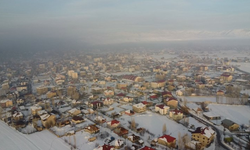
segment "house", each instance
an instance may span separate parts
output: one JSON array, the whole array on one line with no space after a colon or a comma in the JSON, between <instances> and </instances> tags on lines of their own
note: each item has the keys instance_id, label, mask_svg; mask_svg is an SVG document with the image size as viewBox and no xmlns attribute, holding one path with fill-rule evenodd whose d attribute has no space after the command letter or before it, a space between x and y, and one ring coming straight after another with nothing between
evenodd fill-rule
<instances>
[{"instance_id":1,"label":"house","mask_svg":"<svg viewBox=\"0 0 250 150\"><path fill-rule=\"evenodd\" d=\"M134 111L138 113L146 111L146 106L142 103L137 103L139 104L135 104L132 106L133 110Z\"/></svg>"},{"instance_id":2,"label":"house","mask_svg":"<svg viewBox=\"0 0 250 150\"><path fill-rule=\"evenodd\" d=\"M221 74L220 79L222 79L223 82L231 82L233 78L234 77L230 74L232 73L227 72L223 72L225 73Z\"/></svg>"},{"instance_id":3,"label":"house","mask_svg":"<svg viewBox=\"0 0 250 150\"><path fill-rule=\"evenodd\" d=\"M56 122L56 126L60 128L66 125L70 124L70 120L68 118L61 120L57 120Z\"/></svg>"},{"instance_id":4,"label":"house","mask_svg":"<svg viewBox=\"0 0 250 150\"><path fill-rule=\"evenodd\" d=\"M127 137L128 139L129 140L134 143L138 142L140 139L140 137L135 135L136 134L133 134Z\"/></svg>"},{"instance_id":5,"label":"house","mask_svg":"<svg viewBox=\"0 0 250 150\"><path fill-rule=\"evenodd\" d=\"M84 131L90 133L91 134L98 133L99 132L99 128L95 125L90 125L86 127L85 126Z\"/></svg>"},{"instance_id":6,"label":"house","mask_svg":"<svg viewBox=\"0 0 250 150\"><path fill-rule=\"evenodd\" d=\"M223 96L225 94L224 91L220 90L218 90L216 95L219 96Z\"/></svg>"},{"instance_id":7,"label":"house","mask_svg":"<svg viewBox=\"0 0 250 150\"><path fill-rule=\"evenodd\" d=\"M135 112L131 110L127 110L124 112L125 114L130 116L135 114Z\"/></svg>"},{"instance_id":8,"label":"house","mask_svg":"<svg viewBox=\"0 0 250 150\"><path fill-rule=\"evenodd\" d=\"M176 93L177 96L183 96L183 91L181 90L177 90Z\"/></svg>"},{"instance_id":9,"label":"house","mask_svg":"<svg viewBox=\"0 0 250 150\"><path fill-rule=\"evenodd\" d=\"M99 146L93 150L115 150L114 146L112 146L104 144L103 146Z\"/></svg>"},{"instance_id":10,"label":"house","mask_svg":"<svg viewBox=\"0 0 250 150\"><path fill-rule=\"evenodd\" d=\"M158 104L160 105L155 105L155 111L160 113L160 114L164 115L168 113L170 107L166 106L163 104Z\"/></svg>"},{"instance_id":11,"label":"house","mask_svg":"<svg viewBox=\"0 0 250 150\"><path fill-rule=\"evenodd\" d=\"M26 124L23 120L21 120L17 121L15 124L14 122L14 126L17 130L17 128L23 128L27 125Z\"/></svg>"},{"instance_id":12,"label":"house","mask_svg":"<svg viewBox=\"0 0 250 150\"><path fill-rule=\"evenodd\" d=\"M106 122L106 119L104 117L100 116L96 116L94 120L98 123L102 123Z\"/></svg>"},{"instance_id":13,"label":"house","mask_svg":"<svg viewBox=\"0 0 250 150\"><path fill-rule=\"evenodd\" d=\"M113 96L114 95L114 91L110 90L105 90L104 93L105 96L110 97L108 96Z\"/></svg>"},{"instance_id":14,"label":"house","mask_svg":"<svg viewBox=\"0 0 250 150\"><path fill-rule=\"evenodd\" d=\"M147 146L145 146L139 150L156 150L152 148Z\"/></svg>"},{"instance_id":15,"label":"house","mask_svg":"<svg viewBox=\"0 0 250 150\"><path fill-rule=\"evenodd\" d=\"M112 121L107 122L107 125L110 127L114 128L120 125L120 121L116 120L112 120Z\"/></svg>"},{"instance_id":16,"label":"house","mask_svg":"<svg viewBox=\"0 0 250 150\"><path fill-rule=\"evenodd\" d=\"M116 140L111 143L115 148L115 149L119 149L124 145L124 141L120 140L122 139L118 139Z\"/></svg>"},{"instance_id":17,"label":"house","mask_svg":"<svg viewBox=\"0 0 250 150\"><path fill-rule=\"evenodd\" d=\"M121 83L117 83L117 87L118 89L127 88L128 84L129 83L119 82Z\"/></svg>"},{"instance_id":18,"label":"house","mask_svg":"<svg viewBox=\"0 0 250 150\"><path fill-rule=\"evenodd\" d=\"M17 99L16 102L19 106L20 105L24 103L24 100L22 99Z\"/></svg>"},{"instance_id":19,"label":"house","mask_svg":"<svg viewBox=\"0 0 250 150\"><path fill-rule=\"evenodd\" d=\"M13 106L13 104L12 100L6 99L7 100L2 100L1 99L0 104L2 108L11 107Z\"/></svg>"},{"instance_id":20,"label":"house","mask_svg":"<svg viewBox=\"0 0 250 150\"><path fill-rule=\"evenodd\" d=\"M173 97L172 93L168 91L165 91L161 92L162 97L164 98L169 97Z\"/></svg>"},{"instance_id":21,"label":"house","mask_svg":"<svg viewBox=\"0 0 250 150\"><path fill-rule=\"evenodd\" d=\"M158 95L154 93L153 93L149 95L149 99L157 99L158 97Z\"/></svg>"},{"instance_id":22,"label":"house","mask_svg":"<svg viewBox=\"0 0 250 150\"><path fill-rule=\"evenodd\" d=\"M205 147L202 145L203 144L198 141L195 141L193 140L185 144L185 149L194 150L204 150Z\"/></svg>"},{"instance_id":23,"label":"house","mask_svg":"<svg viewBox=\"0 0 250 150\"><path fill-rule=\"evenodd\" d=\"M238 131L239 129L239 125L236 123L228 119L224 119L223 121L222 119L221 125L228 129L230 131Z\"/></svg>"},{"instance_id":24,"label":"house","mask_svg":"<svg viewBox=\"0 0 250 150\"><path fill-rule=\"evenodd\" d=\"M46 98L51 98L57 96L57 95L56 91L49 91L50 92L47 92L46 96L48 97Z\"/></svg>"},{"instance_id":25,"label":"house","mask_svg":"<svg viewBox=\"0 0 250 150\"><path fill-rule=\"evenodd\" d=\"M84 122L84 119L82 117L78 116L73 116L71 121L76 124Z\"/></svg>"},{"instance_id":26,"label":"house","mask_svg":"<svg viewBox=\"0 0 250 150\"><path fill-rule=\"evenodd\" d=\"M177 108L178 106L178 102L175 98L171 97L166 99L165 98L164 103L171 108Z\"/></svg>"},{"instance_id":27,"label":"house","mask_svg":"<svg viewBox=\"0 0 250 150\"><path fill-rule=\"evenodd\" d=\"M120 93L115 95L118 97L123 97L127 96L123 93Z\"/></svg>"},{"instance_id":28,"label":"house","mask_svg":"<svg viewBox=\"0 0 250 150\"><path fill-rule=\"evenodd\" d=\"M31 106L30 108L32 115L37 115L37 112L43 109L42 108L42 107L38 105L33 105L35 106Z\"/></svg>"},{"instance_id":29,"label":"house","mask_svg":"<svg viewBox=\"0 0 250 150\"><path fill-rule=\"evenodd\" d=\"M145 106L146 104L146 108L147 107L153 106L153 103L151 102L145 101L140 102L143 103Z\"/></svg>"},{"instance_id":30,"label":"house","mask_svg":"<svg viewBox=\"0 0 250 150\"><path fill-rule=\"evenodd\" d=\"M159 81L155 81L151 82L151 87L154 88L160 88L165 86L166 82L165 80L161 80Z\"/></svg>"},{"instance_id":31,"label":"house","mask_svg":"<svg viewBox=\"0 0 250 150\"><path fill-rule=\"evenodd\" d=\"M114 103L114 99L110 98L106 98L102 100L104 105L110 105Z\"/></svg>"},{"instance_id":32,"label":"house","mask_svg":"<svg viewBox=\"0 0 250 150\"><path fill-rule=\"evenodd\" d=\"M40 116L42 123L45 128L49 128L56 125L56 116L55 115L51 115L46 113L47 114L44 114Z\"/></svg>"},{"instance_id":33,"label":"house","mask_svg":"<svg viewBox=\"0 0 250 150\"><path fill-rule=\"evenodd\" d=\"M203 116L210 120L220 120L221 118L221 116L217 114L215 114L212 112L205 112L204 111Z\"/></svg>"},{"instance_id":34,"label":"house","mask_svg":"<svg viewBox=\"0 0 250 150\"><path fill-rule=\"evenodd\" d=\"M214 130L213 130L209 127L199 127L193 132L192 133L192 139L196 141L199 141L202 145L206 147L210 145L213 140L214 140L215 134Z\"/></svg>"},{"instance_id":35,"label":"house","mask_svg":"<svg viewBox=\"0 0 250 150\"><path fill-rule=\"evenodd\" d=\"M89 107L93 108L94 110L98 108L103 106L103 102L99 101L95 101L90 103L89 102Z\"/></svg>"},{"instance_id":36,"label":"house","mask_svg":"<svg viewBox=\"0 0 250 150\"><path fill-rule=\"evenodd\" d=\"M124 96L123 101L128 102L132 102L133 100L133 98L131 97L125 97Z\"/></svg>"},{"instance_id":37,"label":"house","mask_svg":"<svg viewBox=\"0 0 250 150\"><path fill-rule=\"evenodd\" d=\"M124 136L128 134L128 130L122 127L118 127L114 129L114 133L115 133L120 136Z\"/></svg>"},{"instance_id":38,"label":"house","mask_svg":"<svg viewBox=\"0 0 250 150\"><path fill-rule=\"evenodd\" d=\"M200 89L204 89L205 88L205 84L204 84L201 82L197 82L196 85L196 87Z\"/></svg>"},{"instance_id":39,"label":"house","mask_svg":"<svg viewBox=\"0 0 250 150\"><path fill-rule=\"evenodd\" d=\"M173 137L169 135L164 135L158 138L158 144L160 144L171 148L171 147L175 148L176 146L176 138Z\"/></svg>"},{"instance_id":40,"label":"house","mask_svg":"<svg viewBox=\"0 0 250 150\"><path fill-rule=\"evenodd\" d=\"M74 108L68 111L68 112L71 116L75 116L81 114L81 110Z\"/></svg>"},{"instance_id":41,"label":"house","mask_svg":"<svg viewBox=\"0 0 250 150\"><path fill-rule=\"evenodd\" d=\"M136 82L141 82L145 80L141 77L132 75L125 75L121 78L124 80L126 80Z\"/></svg>"},{"instance_id":42,"label":"house","mask_svg":"<svg viewBox=\"0 0 250 150\"><path fill-rule=\"evenodd\" d=\"M77 106L82 105L82 101L78 100L72 100L71 103L73 106Z\"/></svg>"},{"instance_id":43,"label":"house","mask_svg":"<svg viewBox=\"0 0 250 150\"><path fill-rule=\"evenodd\" d=\"M177 121L182 119L183 118L183 114L180 110L174 109L176 110L171 110L169 113L169 117L172 118L172 119Z\"/></svg>"},{"instance_id":44,"label":"house","mask_svg":"<svg viewBox=\"0 0 250 150\"><path fill-rule=\"evenodd\" d=\"M48 92L48 88L44 86L39 86L41 87L37 87L36 90L38 95L40 95L44 94Z\"/></svg>"},{"instance_id":45,"label":"house","mask_svg":"<svg viewBox=\"0 0 250 150\"><path fill-rule=\"evenodd\" d=\"M12 116L12 117L15 121L19 121L19 120L23 119L23 115L22 112L15 112Z\"/></svg>"}]
</instances>

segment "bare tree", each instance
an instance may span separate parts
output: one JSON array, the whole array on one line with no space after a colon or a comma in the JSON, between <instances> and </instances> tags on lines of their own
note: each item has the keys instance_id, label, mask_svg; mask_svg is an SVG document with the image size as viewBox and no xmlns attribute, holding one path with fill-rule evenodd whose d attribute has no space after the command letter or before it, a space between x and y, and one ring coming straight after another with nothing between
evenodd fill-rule
<instances>
[{"instance_id":1,"label":"bare tree","mask_svg":"<svg viewBox=\"0 0 250 150\"><path fill-rule=\"evenodd\" d=\"M74 146L72 147L76 148L76 136L74 134Z\"/></svg>"},{"instance_id":2,"label":"bare tree","mask_svg":"<svg viewBox=\"0 0 250 150\"><path fill-rule=\"evenodd\" d=\"M135 120L133 117L131 120L131 129L135 130L136 129L136 125Z\"/></svg>"},{"instance_id":3,"label":"bare tree","mask_svg":"<svg viewBox=\"0 0 250 150\"><path fill-rule=\"evenodd\" d=\"M167 130L166 123L164 123L163 126L162 133L165 134L166 134Z\"/></svg>"},{"instance_id":4,"label":"bare tree","mask_svg":"<svg viewBox=\"0 0 250 150\"><path fill-rule=\"evenodd\" d=\"M184 107L188 106L187 105L187 100L188 99L184 98L183 103Z\"/></svg>"},{"instance_id":5,"label":"bare tree","mask_svg":"<svg viewBox=\"0 0 250 150\"><path fill-rule=\"evenodd\" d=\"M179 131L178 134L178 149L183 150L184 149L184 145L183 141L181 137L181 133Z\"/></svg>"}]
</instances>

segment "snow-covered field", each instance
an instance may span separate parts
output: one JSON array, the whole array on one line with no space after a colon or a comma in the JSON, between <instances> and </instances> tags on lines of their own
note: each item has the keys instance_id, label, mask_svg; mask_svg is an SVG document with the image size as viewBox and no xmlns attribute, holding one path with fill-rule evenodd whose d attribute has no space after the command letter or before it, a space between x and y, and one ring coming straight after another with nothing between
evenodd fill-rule
<instances>
[{"instance_id":1,"label":"snow-covered field","mask_svg":"<svg viewBox=\"0 0 250 150\"><path fill-rule=\"evenodd\" d=\"M188 96L184 97L180 97L183 98L181 99L186 98L187 101L190 102L203 102L207 101L212 102L216 102L216 97L214 96L208 96L210 97L202 96Z\"/></svg>"},{"instance_id":2,"label":"snow-covered field","mask_svg":"<svg viewBox=\"0 0 250 150\"><path fill-rule=\"evenodd\" d=\"M4 122L0 121L0 143L1 147L0 149L5 150L15 150L19 149L32 150L69 150L70 148L63 140L57 137L48 131L46 130L28 135L23 134L5 124Z\"/></svg>"},{"instance_id":3,"label":"snow-covered field","mask_svg":"<svg viewBox=\"0 0 250 150\"><path fill-rule=\"evenodd\" d=\"M209 104L208 106L211 112L212 112L221 116L221 120L225 119L226 118L230 119L235 122L241 125L242 124L249 124L250 116L250 108L249 106L239 105L227 105L213 104Z\"/></svg>"},{"instance_id":4,"label":"snow-covered field","mask_svg":"<svg viewBox=\"0 0 250 150\"><path fill-rule=\"evenodd\" d=\"M238 68L243 71L245 71L249 73L250 73L250 63L245 63L241 62L243 63L232 63L233 65L240 66Z\"/></svg>"},{"instance_id":5,"label":"snow-covered field","mask_svg":"<svg viewBox=\"0 0 250 150\"><path fill-rule=\"evenodd\" d=\"M138 127L142 127L149 130L150 132L155 134L156 137L162 136L162 132L163 126L165 123L167 128L167 133L176 138L178 138L178 134L179 132L183 135L187 133L190 135L191 135L188 130L187 128L180 124L179 124L176 122L167 118L167 116L161 115L147 111L143 114L136 114L132 117L136 120L134 121L139 124ZM128 121L131 121L131 116L124 115L120 118L124 118L121 121L124 127L125 127L129 126Z\"/></svg>"}]
</instances>

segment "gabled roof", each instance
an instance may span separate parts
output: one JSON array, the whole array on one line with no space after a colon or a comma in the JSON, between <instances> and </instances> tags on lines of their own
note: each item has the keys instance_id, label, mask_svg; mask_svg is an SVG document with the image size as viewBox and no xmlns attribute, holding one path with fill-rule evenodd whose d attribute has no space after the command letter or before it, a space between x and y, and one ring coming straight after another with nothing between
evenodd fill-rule
<instances>
[{"instance_id":1,"label":"gabled roof","mask_svg":"<svg viewBox=\"0 0 250 150\"><path fill-rule=\"evenodd\" d=\"M115 124L119 124L120 122L121 121L113 120L109 123L112 125Z\"/></svg>"},{"instance_id":2,"label":"gabled roof","mask_svg":"<svg viewBox=\"0 0 250 150\"><path fill-rule=\"evenodd\" d=\"M208 127L202 128L203 127L200 127L196 128L196 130L192 133L199 133L207 137L208 138L209 138L215 133L213 129L212 131L212 129Z\"/></svg>"},{"instance_id":3,"label":"gabled roof","mask_svg":"<svg viewBox=\"0 0 250 150\"><path fill-rule=\"evenodd\" d=\"M181 113L183 112L177 109L175 109L170 112L172 112L176 115L180 113Z\"/></svg>"},{"instance_id":4,"label":"gabled roof","mask_svg":"<svg viewBox=\"0 0 250 150\"><path fill-rule=\"evenodd\" d=\"M131 80L132 81L136 81L134 80L138 77L137 76L131 75L125 75L124 74L123 79Z\"/></svg>"},{"instance_id":5,"label":"gabled roof","mask_svg":"<svg viewBox=\"0 0 250 150\"><path fill-rule=\"evenodd\" d=\"M237 124L236 123L228 119L224 119L224 121L223 119L221 123L226 127L229 127L233 125L233 124Z\"/></svg>"},{"instance_id":6,"label":"gabled roof","mask_svg":"<svg viewBox=\"0 0 250 150\"><path fill-rule=\"evenodd\" d=\"M172 101L177 101L175 98L171 97L166 99L167 102Z\"/></svg>"},{"instance_id":7,"label":"gabled roof","mask_svg":"<svg viewBox=\"0 0 250 150\"><path fill-rule=\"evenodd\" d=\"M103 146L97 148L96 150L114 150L114 147L109 145L104 144Z\"/></svg>"},{"instance_id":8,"label":"gabled roof","mask_svg":"<svg viewBox=\"0 0 250 150\"><path fill-rule=\"evenodd\" d=\"M155 106L158 107L161 109L162 109L169 107L164 105L164 104L160 104Z\"/></svg>"},{"instance_id":9,"label":"gabled roof","mask_svg":"<svg viewBox=\"0 0 250 150\"><path fill-rule=\"evenodd\" d=\"M169 143L173 142L176 138L173 137L169 135L164 135L160 137L158 137L164 140Z\"/></svg>"}]
</instances>

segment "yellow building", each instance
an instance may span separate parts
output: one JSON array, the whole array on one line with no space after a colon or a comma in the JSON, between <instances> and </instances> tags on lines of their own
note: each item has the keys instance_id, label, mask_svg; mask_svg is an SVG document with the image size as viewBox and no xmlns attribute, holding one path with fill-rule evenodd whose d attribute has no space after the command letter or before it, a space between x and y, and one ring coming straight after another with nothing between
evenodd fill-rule
<instances>
[{"instance_id":1,"label":"yellow building","mask_svg":"<svg viewBox=\"0 0 250 150\"><path fill-rule=\"evenodd\" d=\"M158 144L159 144L172 148L170 147L175 148L176 146L176 138L173 137L169 135L164 135L158 138Z\"/></svg>"},{"instance_id":2,"label":"yellow building","mask_svg":"<svg viewBox=\"0 0 250 150\"><path fill-rule=\"evenodd\" d=\"M221 123L222 125L223 126L229 130L231 131L235 131L239 130L239 125L236 123L228 119L224 119L224 121L223 119Z\"/></svg>"},{"instance_id":3,"label":"yellow building","mask_svg":"<svg viewBox=\"0 0 250 150\"><path fill-rule=\"evenodd\" d=\"M182 119L183 117L183 113L180 111L176 109L169 112L169 117L173 119L173 120L177 120L177 121Z\"/></svg>"},{"instance_id":4,"label":"yellow building","mask_svg":"<svg viewBox=\"0 0 250 150\"><path fill-rule=\"evenodd\" d=\"M7 99L5 100L1 100L0 102L0 106L4 108L8 107L12 107L13 105L13 104L12 100Z\"/></svg>"},{"instance_id":5,"label":"yellow building","mask_svg":"<svg viewBox=\"0 0 250 150\"><path fill-rule=\"evenodd\" d=\"M192 134L192 139L198 141L204 146L206 147L210 145L211 143L212 142L213 142L215 135L214 129L213 131L210 127L201 128L203 127L198 127Z\"/></svg>"},{"instance_id":6,"label":"yellow building","mask_svg":"<svg viewBox=\"0 0 250 150\"><path fill-rule=\"evenodd\" d=\"M37 112L43 109L41 108L43 107L36 105L32 106L30 108L32 115L37 115Z\"/></svg>"},{"instance_id":7,"label":"yellow building","mask_svg":"<svg viewBox=\"0 0 250 150\"><path fill-rule=\"evenodd\" d=\"M40 116L42 123L45 128L49 128L55 126L56 122L56 116L55 115L51 115L46 113L47 114L44 114Z\"/></svg>"},{"instance_id":8,"label":"yellow building","mask_svg":"<svg viewBox=\"0 0 250 150\"><path fill-rule=\"evenodd\" d=\"M54 91L49 91L48 93L47 91L47 95L46 93L47 98L51 98L57 96L57 93Z\"/></svg>"},{"instance_id":9,"label":"yellow building","mask_svg":"<svg viewBox=\"0 0 250 150\"><path fill-rule=\"evenodd\" d=\"M160 88L165 86L166 82L167 81L161 80L163 81L157 81L151 82L151 87L154 88Z\"/></svg>"},{"instance_id":10,"label":"yellow building","mask_svg":"<svg viewBox=\"0 0 250 150\"><path fill-rule=\"evenodd\" d=\"M178 101L174 98L171 97L166 99L165 98L164 103L171 108L177 108L178 104Z\"/></svg>"},{"instance_id":11,"label":"yellow building","mask_svg":"<svg viewBox=\"0 0 250 150\"><path fill-rule=\"evenodd\" d=\"M36 91L37 89L37 94L40 95L44 94L48 92L48 88L44 86L40 86L42 87L37 87Z\"/></svg>"},{"instance_id":12,"label":"yellow building","mask_svg":"<svg viewBox=\"0 0 250 150\"><path fill-rule=\"evenodd\" d=\"M133 111L134 111L138 113L146 111L146 105L142 104L144 103L139 103L134 105L133 106Z\"/></svg>"},{"instance_id":13,"label":"yellow building","mask_svg":"<svg viewBox=\"0 0 250 150\"><path fill-rule=\"evenodd\" d=\"M81 111L75 108L72 109L67 112L72 116L75 116L80 114L81 112Z\"/></svg>"},{"instance_id":14,"label":"yellow building","mask_svg":"<svg viewBox=\"0 0 250 150\"><path fill-rule=\"evenodd\" d=\"M220 76L220 80L221 78L223 82L231 82L233 77L230 73L226 72L225 72Z\"/></svg>"}]
</instances>

